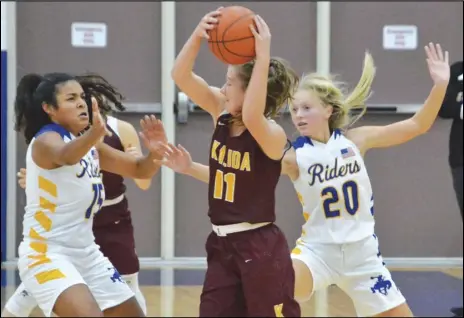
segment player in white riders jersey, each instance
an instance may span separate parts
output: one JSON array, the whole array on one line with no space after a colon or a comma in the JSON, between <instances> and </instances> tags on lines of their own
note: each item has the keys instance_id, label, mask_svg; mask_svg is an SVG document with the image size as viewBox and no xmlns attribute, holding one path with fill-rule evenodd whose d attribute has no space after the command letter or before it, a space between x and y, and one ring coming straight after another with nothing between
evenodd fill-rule
<instances>
[{"instance_id":1,"label":"player in white riders jersey","mask_svg":"<svg viewBox=\"0 0 464 318\"><path fill-rule=\"evenodd\" d=\"M346 97L330 78L313 73L302 78L290 109L293 123L301 135L293 144L293 149L287 152L283 161L282 173L290 176L301 202L306 222L292 254L295 277L295 296L300 302L309 299L313 292L325 288L331 284L336 284L350 296L359 316L400 317L413 316L405 299L394 283L382 259L377 238L374 232L373 193L363 157L368 149L390 147L404 143L428 131L434 123L444 97L450 76L448 52L444 53L440 46L431 43L425 48L428 67L434 85L423 107L411 118L385 126L366 126L351 128L352 124L364 114L365 106L375 74L375 67L371 56L366 54L362 76L356 88ZM193 163L189 154L184 148L170 145L173 151L161 163L180 173L190 175L200 180L207 180L199 171L207 171L197 163ZM362 109L360 115L354 119L350 119L350 111L356 108Z\"/></svg>"},{"instance_id":2,"label":"player in white riders jersey","mask_svg":"<svg viewBox=\"0 0 464 318\"><path fill-rule=\"evenodd\" d=\"M16 128L23 132L29 146L26 156L26 194L27 200L23 224L23 239L19 247L18 269L22 281L46 316L50 316L52 311L59 316L88 316L99 317L104 315L141 317L145 316L131 290L111 263L102 253L95 241L92 231L93 216L100 208L105 197L99 168L131 178L150 178L160 169L152 160L159 158L160 144L165 143L165 135L161 124L153 117L146 117L142 124L143 131L141 135L150 154L142 158L137 158L114 149L102 143L103 136L109 133L101 116L95 98L92 104L92 125L82 134L83 129L89 126L91 116L86 103L84 90L75 77L60 72L43 75L29 74L23 77L18 84L15 106Z\"/></svg>"},{"instance_id":3,"label":"player in white riders jersey","mask_svg":"<svg viewBox=\"0 0 464 318\"><path fill-rule=\"evenodd\" d=\"M294 149L284 158L284 167L293 182L302 206L305 219L302 234L292 252L296 277L295 295L300 301L308 299L314 291L335 283L350 296L359 316L405 317L413 316L403 296L395 284L381 257L378 240L374 232L374 197L370 181L363 158L368 149L390 147L404 143L428 131L435 121L447 88L449 77L448 51L444 54L440 46L431 43L425 47L428 67L434 85L423 107L411 118L385 126L363 126L352 129L351 124L364 114L365 106L375 74L375 67L371 56L366 54L362 76L358 84L351 94L345 97L341 91L329 78L315 74L306 76L302 79L291 106L292 120L301 135L294 143ZM362 113L354 120L350 119L350 110L360 108Z\"/></svg>"},{"instance_id":4,"label":"player in white riders jersey","mask_svg":"<svg viewBox=\"0 0 464 318\"><path fill-rule=\"evenodd\" d=\"M118 175L102 171L103 186L105 191L105 201L103 201L102 207L93 220L93 232L95 240L103 254L108 258L134 293L136 298L146 315L146 302L138 283L138 275L139 261L134 249L135 244L130 212L124 195L126 188L124 182L124 178ZM75 77L86 92L92 92L97 101L102 117L106 120L107 128L112 132L112 136L105 136L103 142L115 149L127 152L136 157L141 156L141 147L136 130L132 125L108 115L114 111L124 111L125 107L122 103L124 97L105 79L97 74L90 73ZM20 284L16 290L6 303L1 314L2 317L28 317L37 306L37 302L25 288L24 284ZM134 179L139 188L147 190L150 185L152 179ZM26 169L20 169L18 183L24 190L26 185Z\"/></svg>"},{"instance_id":5,"label":"player in white riders jersey","mask_svg":"<svg viewBox=\"0 0 464 318\"><path fill-rule=\"evenodd\" d=\"M336 129L325 143L306 137L299 137L293 144L299 171L299 178L293 181L295 189L302 204L306 222L303 226L303 234L299 241L301 244L330 243L342 244L355 242L361 240L374 231L373 205L373 197L371 183L361 154L355 143L344 136L340 130ZM298 248L292 252L298 254Z\"/></svg>"}]
</instances>

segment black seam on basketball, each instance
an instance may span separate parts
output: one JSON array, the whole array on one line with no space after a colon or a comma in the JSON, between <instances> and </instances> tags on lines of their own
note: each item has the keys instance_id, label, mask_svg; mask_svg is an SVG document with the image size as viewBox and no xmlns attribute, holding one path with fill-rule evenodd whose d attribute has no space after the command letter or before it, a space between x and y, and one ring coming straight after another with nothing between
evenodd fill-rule
<instances>
[{"instance_id":1,"label":"black seam on basketball","mask_svg":"<svg viewBox=\"0 0 464 318\"><path fill-rule=\"evenodd\" d=\"M245 15L236 20L232 23L226 28L225 29L222 33L222 37L221 41L224 42L224 37L226 34L228 30L229 29L235 24L242 20L243 19L248 17L252 15L255 15L255 13L251 13L246 15Z\"/></svg>"},{"instance_id":2,"label":"black seam on basketball","mask_svg":"<svg viewBox=\"0 0 464 318\"><path fill-rule=\"evenodd\" d=\"M242 55L238 53L234 52L227 48L226 43L227 43L229 42L224 42L222 43L225 50L229 53L239 57L249 58L253 58L256 56L250 56Z\"/></svg>"},{"instance_id":3,"label":"black seam on basketball","mask_svg":"<svg viewBox=\"0 0 464 318\"><path fill-rule=\"evenodd\" d=\"M218 32L216 28L215 37L216 41L212 43L215 43L212 45L216 45L217 47L218 52L222 58L224 62L228 63L228 61L222 53L220 43L220 41L217 41L218 39Z\"/></svg>"},{"instance_id":4,"label":"black seam on basketball","mask_svg":"<svg viewBox=\"0 0 464 318\"><path fill-rule=\"evenodd\" d=\"M254 36L249 36L245 37L236 39L220 41L214 41L210 40L207 42L212 43L217 43L215 42L223 43L227 43L234 42L242 40L245 40L250 38L254 38Z\"/></svg>"},{"instance_id":5,"label":"black seam on basketball","mask_svg":"<svg viewBox=\"0 0 464 318\"><path fill-rule=\"evenodd\" d=\"M234 52L230 51L226 46L225 43L229 42L233 42L231 41L225 41L224 38L228 30L229 29L235 24L242 20L243 19L253 15L254 17L255 13L251 13L246 15L245 15L236 20L227 27L222 33L222 37L221 42L223 45L222 45L226 51L234 55L241 57L251 58L253 57L247 56L243 56ZM224 59L229 64L230 64L227 59ZM224 57L221 51L221 55L224 58ZM252 37L246 37L246 39L250 38ZM219 44L218 42L218 46L219 48Z\"/></svg>"}]
</instances>

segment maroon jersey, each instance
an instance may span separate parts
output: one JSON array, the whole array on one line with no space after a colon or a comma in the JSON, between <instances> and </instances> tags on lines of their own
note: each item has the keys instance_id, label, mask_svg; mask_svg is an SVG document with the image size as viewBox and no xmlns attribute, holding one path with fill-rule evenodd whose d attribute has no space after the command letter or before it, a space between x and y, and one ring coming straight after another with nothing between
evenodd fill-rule
<instances>
[{"instance_id":1,"label":"maroon jersey","mask_svg":"<svg viewBox=\"0 0 464 318\"><path fill-rule=\"evenodd\" d=\"M139 272L140 268L139 260L135 250L135 246L134 231L132 223L130 210L128 208L128 202L125 196L122 201L113 205L102 207L100 211L95 215L93 226L93 231L95 238L95 242L99 245L102 252L111 262L116 268L121 275L130 275ZM106 199L111 200L119 197L125 194L126 190L123 177L106 171L102 171L102 178L106 194ZM113 117L108 117L107 122L107 128L112 132L112 136L105 136L104 143L120 151L124 151L123 145L119 136L117 119Z\"/></svg>"},{"instance_id":2,"label":"maroon jersey","mask_svg":"<svg viewBox=\"0 0 464 318\"><path fill-rule=\"evenodd\" d=\"M281 173L281 160L270 159L262 150L248 130L237 136L231 137L228 122L231 115L225 114L220 116L213 135L210 149L209 170L210 174L209 185L209 215L212 223L216 225L225 225L246 222L252 223L269 222L275 222L275 189Z\"/></svg>"},{"instance_id":3,"label":"maroon jersey","mask_svg":"<svg viewBox=\"0 0 464 318\"><path fill-rule=\"evenodd\" d=\"M130 217L130 213L128 209L128 204L125 196L122 201L116 204L110 206L102 207L100 211L95 215L94 222L94 227L98 227L110 223L121 220L121 219ZM126 190L126 186L124 182L124 178L116 174L102 170L102 179L105 191L106 200L111 200L125 194ZM114 125L110 125L110 119L108 119L107 128L112 134L112 136L105 136L104 143L120 151L125 151L117 131ZM111 119L115 124L116 120Z\"/></svg>"}]
</instances>

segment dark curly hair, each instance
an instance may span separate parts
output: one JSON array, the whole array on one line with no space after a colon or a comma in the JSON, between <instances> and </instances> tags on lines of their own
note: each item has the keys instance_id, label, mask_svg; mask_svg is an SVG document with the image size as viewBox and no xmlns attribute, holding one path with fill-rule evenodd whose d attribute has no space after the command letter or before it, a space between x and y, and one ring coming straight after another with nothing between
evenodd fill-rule
<instances>
[{"instance_id":1,"label":"dark curly hair","mask_svg":"<svg viewBox=\"0 0 464 318\"><path fill-rule=\"evenodd\" d=\"M114 111L114 108L119 111L123 111L126 109L122 103L126 98L112 85L103 77L101 75L94 73L87 73L82 75L76 76L76 80L80 83L87 97L87 103L90 108L91 104L90 98L93 97L97 100L100 110L102 114L106 115Z\"/></svg>"},{"instance_id":2,"label":"dark curly hair","mask_svg":"<svg viewBox=\"0 0 464 318\"><path fill-rule=\"evenodd\" d=\"M22 77L17 87L15 103L15 130L23 132L28 144L42 127L52 122L48 115L42 108L42 104L46 103L55 108L59 107L56 100L57 86L68 81L75 81L79 82L85 92L87 105L91 108L91 96L97 99L99 107L103 114L107 114L115 109L121 111L126 110L122 103L124 99L123 95L118 92L116 88L100 75L92 73L76 76L64 73L50 73L42 75L32 73Z\"/></svg>"}]
</instances>

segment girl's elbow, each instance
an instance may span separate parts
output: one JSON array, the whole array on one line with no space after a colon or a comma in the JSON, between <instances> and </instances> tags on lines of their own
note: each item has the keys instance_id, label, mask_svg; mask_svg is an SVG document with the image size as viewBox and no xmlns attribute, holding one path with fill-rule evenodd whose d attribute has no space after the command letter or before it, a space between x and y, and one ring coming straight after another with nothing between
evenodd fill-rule
<instances>
[{"instance_id":1,"label":"girl's elbow","mask_svg":"<svg viewBox=\"0 0 464 318\"><path fill-rule=\"evenodd\" d=\"M139 180L147 182L147 181L151 182L151 178L159 172L160 168L159 166L154 166L156 167L146 168L142 168L138 167L135 172L132 178L136 180ZM149 183L148 188L150 185Z\"/></svg>"},{"instance_id":2,"label":"girl's elbow","mask_svg":"<svg viewBox=\"0 0 464 318\"><path fill-rule=\"evenodd\" d=\"M150 189L151 184L151 180L149 179L137 179L135 180L137 187L141 190L146 191Z\"/></svg>"},{"instance_id":3,"label":"girl's elbow","mask_svg":"<svg viewBox=\"0 0 464 318\"><path fill-rule=\"evenodd\" d=\"M171 77L174 81L177 84L181 83L185 78L186 76L186 72L184 71L178 66L175 63L171 71Z\"/></svg>"},{"instance_id":4,"label":"girl's elbow","mask_svg":"<svg viewBox=\"0 0 464 318\"><path fill-rule=\"evenodd\" d=\"M414 135L414 137L419 136L425 134L430 130L433 125L433 121L432 123L428 123L423 121L421 121L413 117L412 120L414 129L412 129L412 135Z\"/></svg>"},{"instance_id":5,"label":"girl's elbow","mask_svg":"<svg viewBox=\"0 0 464 318\"><path fill-rule=\"evenodd\" d=\"M179 76L178 72L179 73L175 65L174 66L171 71L171 76L174 81L177 81L179 77Z\"/></svg>"},{"instance_id":6,"label":"girl's elbow","mask_svg":"<svg viewBox=\"0 0 464 318\"><path fill-rule=\"evenodd\" d=\"M429 132L433 125L433 123L431 124L423 124L418 126L416 132L417 136L423 135Z\"/></svg>"},{"instance_id":7,"label":"girl's elbow","mask_svg":"<svg viewBox=\"0 0 464 318\"><path fill-rule=\"evenodd\" d=\"M420 129L419 131L418 129L417 136L419 136L424 135L428 133L431 127L431 126L429 127Z\"/></svg>"},{"instance_id":8,"label":"girl's elbow","mask_svg":"<svg viewBox=\"0 0 464 318\"><path fill-rule=\"evenodd\" d=\"M131 177L135 180L142 180L151 179L152 177L155 173L150 172L146 171L136 171Z\"/></svg>"}]
</instances>

